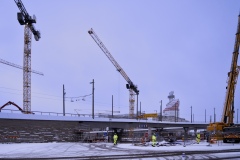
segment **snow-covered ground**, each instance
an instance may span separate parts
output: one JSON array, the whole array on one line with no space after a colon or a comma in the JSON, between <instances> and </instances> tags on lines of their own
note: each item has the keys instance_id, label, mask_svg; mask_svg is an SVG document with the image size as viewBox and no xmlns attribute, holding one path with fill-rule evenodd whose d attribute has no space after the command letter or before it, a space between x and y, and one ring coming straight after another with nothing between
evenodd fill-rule
<instances>
[{"instance_id":1,"label":"snow-covered ground","mask_svg":"<svg viewBox=\"0 0 240 160\"><path fill-rule=\"evenodd\" d=\"M35 158L72 157L96 156L109 155L121 155L132 154L145 153L148 151L157 151L164 152L177 151L181 151L181 155L177 156L160 157L152 158L141 158L142 160L157 159L182 159L182 153L183 155L187 151L197 151L216 150L235 149L239 149L239 152L227 153L217 153L205 155L186 155L187 159L194 159L227 158L232 157L239 156L240 152L240 144L226 144L221 142L209 145L209 143L205 142L200 142L199 144L187 143L184 148L183 143L179 142L179 144L175 145L169 145L165 146L153 147L150 145L145 146L141 146L130 144L118 144L117 146L113 146L113 144L109 143L18 143L4 144L0 144L0 158L10 158L14 159L21 158Z\"/></svg>"}]
</instances>

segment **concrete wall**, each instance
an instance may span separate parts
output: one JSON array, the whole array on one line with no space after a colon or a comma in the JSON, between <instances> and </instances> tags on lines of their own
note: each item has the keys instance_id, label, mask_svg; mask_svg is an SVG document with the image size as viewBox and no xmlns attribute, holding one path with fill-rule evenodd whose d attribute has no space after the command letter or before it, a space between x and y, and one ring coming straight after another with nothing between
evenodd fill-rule
<instances>
[{"instance_id":1,"label":"concrete wall","mask_svg":"<svg viewBox=\"0 0 240 160\"><path fill-rule=\"evenodd\" d=\"M70 142L79 141L79 134L75 134L74 130L79 127L79 123L76 121L59 121L29 120L7 119L0 119L0 142L54 142L52 141L63 142L65 141Z\"/></svg>"}]
</instances>

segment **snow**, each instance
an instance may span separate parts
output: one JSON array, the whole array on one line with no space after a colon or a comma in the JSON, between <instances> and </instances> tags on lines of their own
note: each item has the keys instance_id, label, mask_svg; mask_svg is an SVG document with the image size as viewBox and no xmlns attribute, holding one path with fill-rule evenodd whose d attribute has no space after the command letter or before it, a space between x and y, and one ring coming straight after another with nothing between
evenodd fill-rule
<instances>
[{"instance_id":1,"label":"snow","mask_svg":"<svg viewBox=\"0 0 240 160\"><path fill-rule=\"evenodd\" d=\"M206 142L202 142L198 144L196 143L189 142L185 144L185 148L182 141L181 143L175 145L171 145L169 144L165 146L153 147L152 148L151 143L146 146L135 146L131 144L122 144L119 146L117 147L123 148L136 149L140 150L144 150L161 151L194 151L199 150L197 151L203 150L201 151L208 150L218 150L235 149L240 149L240 144L228 143L224 143L221 141L218 142L214 144L210 144ZM165 143L166 144L168 142L164 142L161 144Z\"/></svg>"},{"instance_id":2,"label":"snow","mask_svg":"<svg viewBox=\"0 0 240 160\"><path fill-rule=\"evenodd\" d=\"M209 143L205 142L201 142L198 144L194 144L190 141L191 142L185 143L186 145L184 148L182 141L175 145L169 145L156 147L152 147L150 143L148 146L136 146L132 144L119 144L115 146L111 143L76 143L78 142L72 143L18 143L0 144L0 158L39 158L62 157L74 157L85 156L118 155L131 154L144 153L147 151L160 151L164 152L171 151L180 151L184 154L185 151L196 151L215 150L236 149L240 149L240 144L228 144L220 142L213 144L209 145ZM205 155L194 155L195 159L197 157L200 159L212 157L221 157L238 156L239 153L233 152L235 153L217 153ZM178 159L183 156L179 155L180 156L167 157L173 159ZM191 158L190 154L185 157ZM148 158L144 158L145 160L150 159Z\"/></svg>"}]
</instances>

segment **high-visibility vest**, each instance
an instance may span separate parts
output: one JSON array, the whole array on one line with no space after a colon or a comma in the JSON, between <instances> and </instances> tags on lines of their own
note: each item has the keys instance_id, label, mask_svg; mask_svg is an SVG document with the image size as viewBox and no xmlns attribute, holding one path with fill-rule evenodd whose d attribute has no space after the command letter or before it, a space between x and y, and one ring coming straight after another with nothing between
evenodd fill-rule
<instances>
[{"instance_id":1,"label":"high-visibility vest","mask_svg":"<svg viewBox=\"0 0 240 160\"><path fill-rule=\"evenodd\" d=\"M156 141L156 136L154 135L152 135L152 141Z\"/></svg>"},{"instance_id":2,"label":"high-visibility vest","mask_svg":"<svg viewBox=\"0 0 240 160\"><path fill-rule=\"evenodd\" d=\"M199 142L200 142L200 134L197 134L196 141Z\"/></svg>"},{"instance_id":3,"label":"high-visibility vest","mask_svg":"<svg viewBox=\"0 0 240 160\"><path fill-rule=\"evenodd\" d=\"M114 134L113 139L116 139L116 141L118 137L119 136L115 135Z\"/></svg>"}]
</instances>

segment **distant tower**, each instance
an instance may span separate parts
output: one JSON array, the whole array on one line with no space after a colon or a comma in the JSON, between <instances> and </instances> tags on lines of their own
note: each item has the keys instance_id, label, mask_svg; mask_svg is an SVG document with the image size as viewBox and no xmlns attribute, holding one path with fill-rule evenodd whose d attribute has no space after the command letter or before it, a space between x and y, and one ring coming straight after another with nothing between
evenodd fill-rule
<instances>
[{"instance_id":1,"label":"distant tower","mask_svg":"<svg viewBox=\"0 0 240 160\"><path fill-rule=\"evenodd\" d=\"M168 96L169 101L166 105L166 107L163 111L163 116L168 116L179 117L179 109L180 103L179 99L175 99L174 91L171 91Z\"/></svg>"},{"instance_id":2,"label":"distant tower","mask_svg":"<svg viewBox=\"0 0 240 160\"><path fill-rule=\"evenodd\" d=\"M168 98L170 103L174 98L175 100L174 92L175 91L172 91L170 92Z\"/></svg>"}]
</instances>

